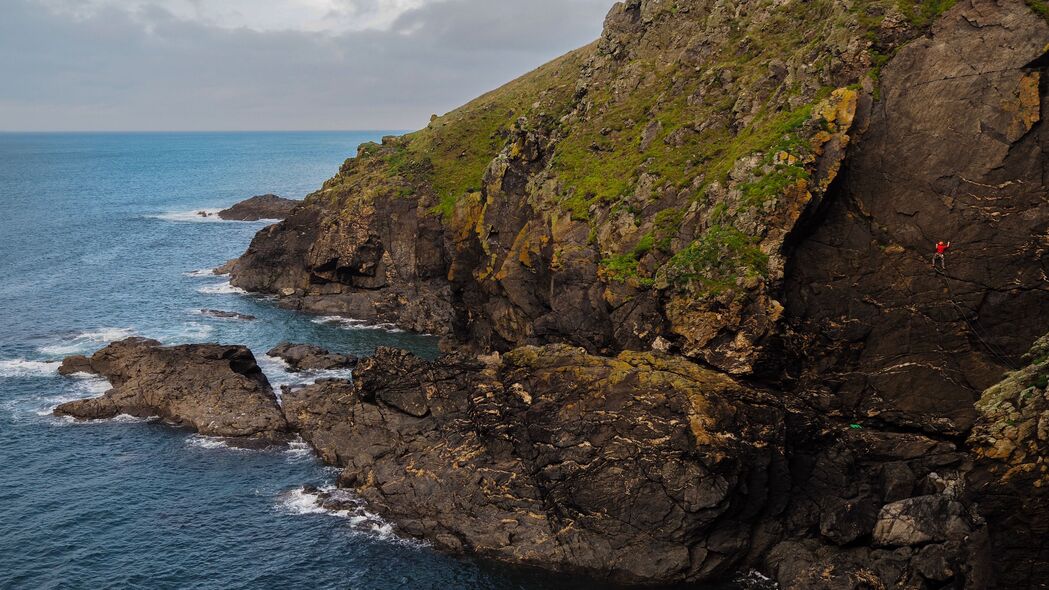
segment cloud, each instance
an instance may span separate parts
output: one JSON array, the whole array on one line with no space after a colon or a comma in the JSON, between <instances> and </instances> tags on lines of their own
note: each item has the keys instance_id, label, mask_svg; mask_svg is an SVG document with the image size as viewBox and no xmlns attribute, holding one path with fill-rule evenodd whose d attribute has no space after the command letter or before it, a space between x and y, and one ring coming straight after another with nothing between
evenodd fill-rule
<instances>
[{"instance_id":1,"label":"cloud","mask_svg":"<svg viewBox=\"0 0 1049 590\"><path fill-rule=\"evenodd\" d=\"M446 111L596 37L612 0L531 0L527 3L493 0L131 0L7 0L0 29L0 130L284 129L410 129L424 126L430 113ZM317 26L324 19L345 24Z\"/></svg>"}]
</instances>

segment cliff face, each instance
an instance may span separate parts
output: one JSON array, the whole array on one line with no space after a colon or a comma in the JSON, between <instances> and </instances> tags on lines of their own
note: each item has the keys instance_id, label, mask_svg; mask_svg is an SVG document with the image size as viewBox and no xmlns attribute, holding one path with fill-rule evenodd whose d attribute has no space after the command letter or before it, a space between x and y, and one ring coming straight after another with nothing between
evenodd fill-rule
<instances>
[{"instance_id":1,"label":"cliff face","mask_svg":"<svg viewBox=\"0 0 1049 590\"><path fill-rule=\"evenodd\" d=\"M730 2L634 0L612 8L601 39L466 105L413 134L367 145L284 222L261 231L232 270L234 285L277 295L291 307L381 321L442 335L459 351L507 353L496 365L456 364L447 382L425 386L419 375L451 370L388 358L380 361L412 382L381 398L390 383L322 385L294 398L299 425L328 460L348 468L345 480L409 531L453 549L648 582L707 580L741 564L760 565L788 587L985 587L991 578L992 557L1013 555L1000 541L1003 507L991 509L989 551L977 497L965 494L965 480L985 472L961 444L980 413L973 403L1049 326L1045 133L1049 24L1022 0L798 2ZM615 424L643 423L646 411L668 416L664 435L686 437L690 450L659 446L649 456L687 467L690 454L709 454L708 440L680 426L690 419L677 384L665 387L657 404L636 385L646 370L622 356L655 349L663 358L731 376L775 415L777 437L756 455L751 397L733 403L740 444L714 450L740 464L732 480L699 474L700 487L718 481L726 516L711 517L654 506L615 516L629 528L606 527L617 505L610 497L552 493L564 484L539 477L549 466L573 460L605 487L621 484L639 499L653 496L640 482L654 478L643 461L617 466L615 479L561 447L549 458L532 432L512 430L517 420L590 439L594 433L546 413L615 394L640 405L615 408ZM509 427L510 431L478 445L469 466L533 478L520 487L490 488L451 470L460 457L444 446ZM547 368L517 363L532 354L550 354L574 368L547 380ZM350 454L362 441L387 440L396 450L367 456ZM933 271L930 256L937 240L951 240L945 271ZM525 409L512 402L516 385L551 403ZM497 429L468 398L496 399ZM739 483L772 465L779 469L776 484ZM521 535L489 536L511 512ZM632 561L645 543L665 548L664 557ZM393 408L405 417L369 418L368 404ZM631 375L630 387L604 386L610 374ZM363 406L317 412L334 399ZM436 507L462 519L421 519ZM427 399L401 399L422 386ZM1020 587L1034 578L1018 574L1010 584Z\"/></svg>"}]
</instances>

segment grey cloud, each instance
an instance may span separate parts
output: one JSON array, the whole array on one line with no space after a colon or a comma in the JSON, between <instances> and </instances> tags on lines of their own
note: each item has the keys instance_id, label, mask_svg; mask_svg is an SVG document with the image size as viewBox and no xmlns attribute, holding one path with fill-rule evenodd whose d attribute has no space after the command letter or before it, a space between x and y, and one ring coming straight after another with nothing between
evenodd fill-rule
<instances>
[{"instance_id":1,"label":"grey cloud","mask_svg":"<svg viewBox=\"0 0 1049 590\"><path fill-rule=\"evenodd\" d=\"M158 6L133 14L111 7L83 20L57 15L28 0L10 0L0 24L0 130L163 129L409 129L424 126L430 113L444 112L571 49L595 39L612 0L532 0L526 3L488 0L441 0L403 14L389 31L370 30L326 35L299 31L264 32L221 28L180 20Z\"/></svg>"}]
</instances>

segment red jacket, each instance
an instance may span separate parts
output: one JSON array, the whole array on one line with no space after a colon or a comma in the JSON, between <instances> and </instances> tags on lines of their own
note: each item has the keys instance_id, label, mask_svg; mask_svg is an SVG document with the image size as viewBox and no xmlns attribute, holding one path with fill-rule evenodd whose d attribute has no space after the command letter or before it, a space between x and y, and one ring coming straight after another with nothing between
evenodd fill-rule
<instances>
[{"instance_id":1,"label":"red jacket","mask_svg":"<svg viewBox=\"0 0 1049 590\"><path fill-rule=\"evenodd\" d=\"M936 252L943 255L950 246L948 243L940 242L936 244Z\"/></svg>"}]
</instances>

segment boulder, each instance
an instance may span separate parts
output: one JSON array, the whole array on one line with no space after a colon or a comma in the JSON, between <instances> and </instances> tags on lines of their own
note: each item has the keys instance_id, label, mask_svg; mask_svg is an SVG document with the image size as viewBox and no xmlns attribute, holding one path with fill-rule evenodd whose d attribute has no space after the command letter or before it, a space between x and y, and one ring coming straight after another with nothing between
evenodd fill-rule
<instances>
[{"instance_id":1,"label":"boulder","mask_svg":"<svg viewBox=\"0 0 1049 590\"><path fill-rule=\"evenodd\" d=\"M67 372L73 369L99 374L109 380L113 387L100 397L70 402L58 406L53 413L80 419L104 419L126 414L138 417L157 417L174 424L190 428L204 435L226 437L251 437L275 441L285 438L287 425L271 388L248 347L213 344L197 344L165 347L155 340L131 338L108 345L90 357L69 357L63 364Z\"/></svg>"},{"instance_id":2,"label":"boulder","mask_svg":"<svg viewBox=\"0 0 1049 590\"><path fill-rule=\"evenodd\" d=\"M278 220L287 217L295 207L299 205L301 201L283 198L272 194L266 194L252 197L238 203L227 209L220 211L217 215L223 220L253 221L268 219Z\"/></svg>"},{"instance_id":3,"label":"boulder","mask_svg":"<svg viewBox=\"0 0 1049 590\"><path fill-rule=\"evenodd\" d=\"M501 560L570 572L596 574L611 582L661 583L708 580L726 574L742 561L750 546L751 524L768 501L770 479L780 466L784 429L782 412L772 398L688 361L651 353L627 352L613 358L593 356L566 344L521 348L485 362L458 353L429 362L402 351L381 348L357 367L354 380L329 380L285 392L283 399L287 420L328 462L343 468L339 485L351 489L403 533L428 540L447 552L466 551Z\"/></svg>"},{"instance_id":4,"label":"boulder","mask_svg":"<svg viewBox=\"0 0 1049 590\"><path fill-rule=\"evenodd\" d=\"M358 359L355 355L334 353L317 346L306 344L296 344L283 342L267 352L267 356L280 358L287 363L291 371L348 369L357 365Z\"/></svg>"}]
</instances>

